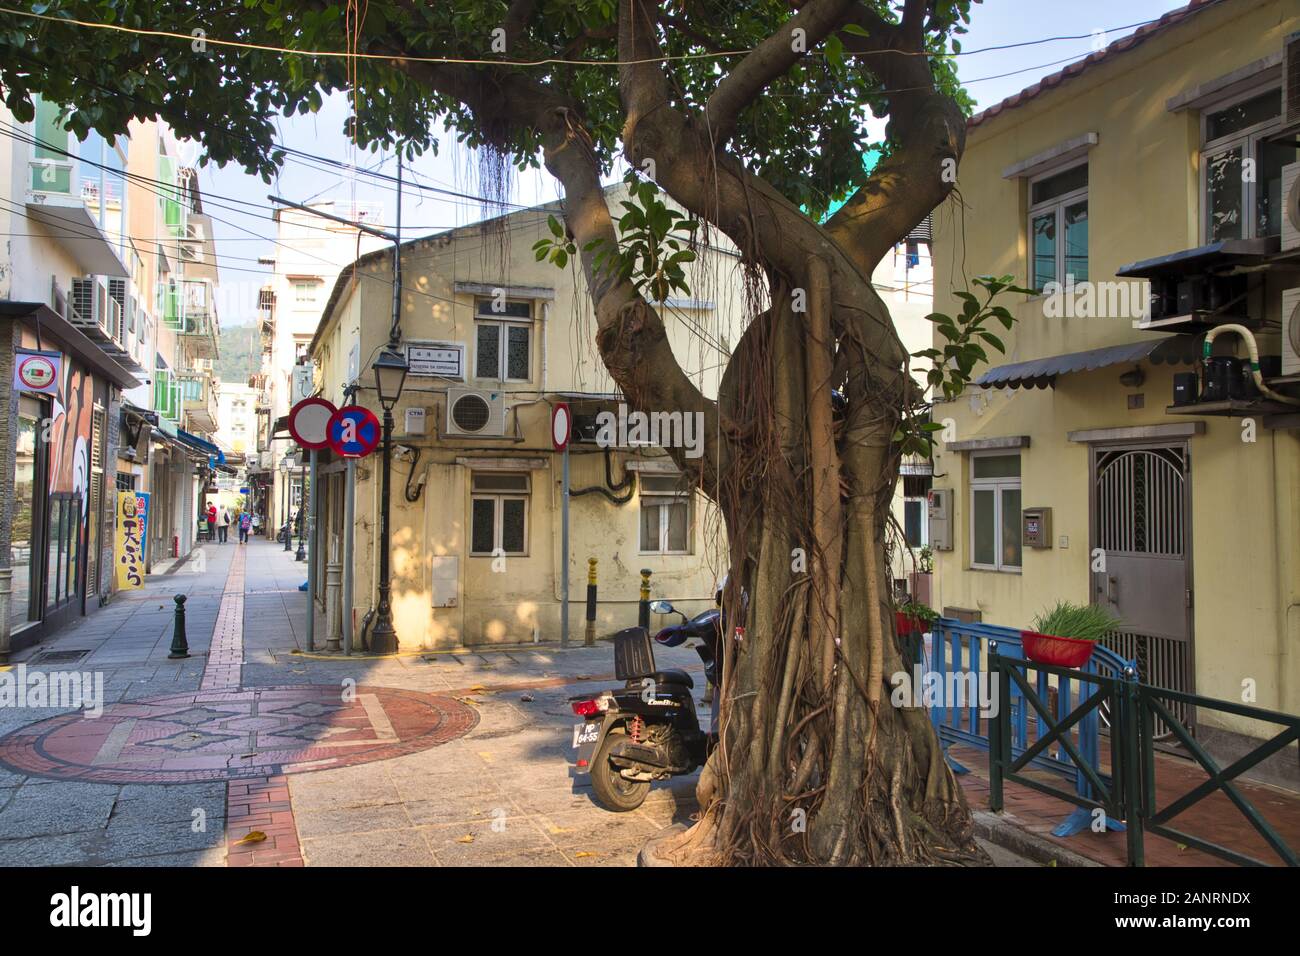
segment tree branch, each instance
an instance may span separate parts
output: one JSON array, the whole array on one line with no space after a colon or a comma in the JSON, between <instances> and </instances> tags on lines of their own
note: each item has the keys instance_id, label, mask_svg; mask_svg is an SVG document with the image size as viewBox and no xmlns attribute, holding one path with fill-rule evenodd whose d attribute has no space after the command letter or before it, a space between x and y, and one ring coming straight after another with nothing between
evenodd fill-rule
<instances>
[{"instance_id":1,"label":"tree branch","mask_svg":"<svg viewBox=\"0 0 1300 956\"><path fill-rule=\"evenodd\" d=\"M965 118L955 101L935 88L929 57L925 55L925 0L907 0L901 24L894 25L882 20L877 14L860 3L853 14L853 21L873 32L873 38L842 34L849 52L872 55L870 68L889 91L889 137L895 148L844 206L825 225L825 231L852 257L860 269L869 274L884 255L946 198L955 183L955 167L965 146ZM891 40L885 49L872 39L879 34Z\"/></svg>"},{"instance_id":2,"label":"tree branch","mask_svg":"<svg viewBox=\"0 0 1300 956\"><path fill-rule=\"evenodd\" d=\"M773 81L787 73L810 50L841 26L847 13L857 0L810 0L780 29L765 39L741 60L724 78L708 99L704 114L716 143L726 143L734 131L740 113ZM796 44L794 31L800 29L806 31L802 44Z\"/></svg>"}]
</instances>

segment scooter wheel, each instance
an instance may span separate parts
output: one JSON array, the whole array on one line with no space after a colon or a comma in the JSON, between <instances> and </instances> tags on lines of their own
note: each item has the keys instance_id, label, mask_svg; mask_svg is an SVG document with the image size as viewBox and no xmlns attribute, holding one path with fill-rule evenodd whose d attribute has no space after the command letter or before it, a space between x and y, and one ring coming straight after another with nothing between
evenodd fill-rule
<instances>
[{"instance_id":1,"label":"scooter wheel","mask_svg":"<svg viewBox=\"0 0 1300 956\"><path fill-rule=\"evenodd\" d=\"M609 733L605 738L592 761L590 773L593 791L599 803L607 809L616 812L625 812L637 809L644 801L650 789L650 782L629 780L623 777L609 759L609 751L622 738L622 734Z\"/></svg>"}]
</instances>

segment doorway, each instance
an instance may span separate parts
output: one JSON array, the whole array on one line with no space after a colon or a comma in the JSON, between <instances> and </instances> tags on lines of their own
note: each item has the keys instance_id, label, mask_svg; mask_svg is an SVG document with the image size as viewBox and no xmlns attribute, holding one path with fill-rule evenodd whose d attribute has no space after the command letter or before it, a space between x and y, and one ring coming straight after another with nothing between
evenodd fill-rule
<instances>
[{"instance_id":1,"label":"doorway","mask_svg":"<svg viewBox=\"0 0 1300 956\"><path fill-rule=\"evenodd\" d=\"M1194 692L1194 649L1192 624L1190 454L1186 443L1092 445L1091 452L1091 513L1092 541L1090 550L1091 600L1119 618L1122 624L1102 642L1127 659L1136 660L1140 679L1149 684L1189 693ZM1172 713L1194 732L1194 710L1183 703L1171 702ZM1157 725L1157 735L1166 736L1168 729Z\"/></svg>"}]
</instances>

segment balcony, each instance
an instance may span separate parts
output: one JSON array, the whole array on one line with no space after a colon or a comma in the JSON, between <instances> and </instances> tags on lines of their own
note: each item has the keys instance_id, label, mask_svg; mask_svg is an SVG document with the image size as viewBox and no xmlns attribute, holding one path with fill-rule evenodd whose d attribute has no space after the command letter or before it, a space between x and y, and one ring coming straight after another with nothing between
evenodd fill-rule
<instances>
[{"instance_id":1,"label":"balcony","mask_svg":"<svg viewBox=\"0 0 1300 956\"><path fill-rule=\"evenodd\" d=\"M217 384L211 372L207 370L182 372L177 374L176 381L180 388L186 431L211 434L218 429L218 407Z\"/></svg>"},{"instance_id":2,"label":"balcony","mask_svg":"<svg viewBox=\"0 0 1300 956\"><path fill-rule=\"evenodd\" d=\"M161 419L169 423L174 427L179 426L183 414L181 387L172 371L166 368L160 367L155 369L153 381L153 410L157 412Z\"/></svg>"},{"instance_id":3,"label":"balcony","mask_svg":"<svg viewBox=\"0 0 1300 956\"><path fill-rule=\"evenodd\" d=\"M166 326L185 338L188 351L192 358L213 359L218 356L218 324L215 303L214 283L207 279L172 279L160 291L159 315Z\"/></svg>"},{"instance_id":4,"label":"balcony","mask_svg":"<svg viewBox=\"0 0 1300 956\"><path fill-rule=\"evenodd\" d=\"M89 274L126 278L131 274L123 263L124 243L120 228L124 218L123 188L120 180L82 181L80 165L71 157L37 158L30 160L25 205L27 216L45 226Z\"/></svg>"}]
</instances>

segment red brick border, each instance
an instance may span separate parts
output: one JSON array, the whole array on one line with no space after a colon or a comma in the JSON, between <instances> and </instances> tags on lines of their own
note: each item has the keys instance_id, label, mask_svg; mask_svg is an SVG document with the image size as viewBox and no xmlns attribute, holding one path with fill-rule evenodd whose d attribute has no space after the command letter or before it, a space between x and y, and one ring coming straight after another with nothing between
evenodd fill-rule
<instances>
[{"instance_id":1,"label":"red brick border","mask_svg":"<svg viewBox=\"0 0 1300 956\"><path fill-rule=\"evenodd\" d=\"M226 830L227 867L258 866L304 866L290 799L289 787L285 775L231 782L227 785ZM263 832L267 839L254 843L239 844L251 832Z\"/></svg>"}]
</instances>

